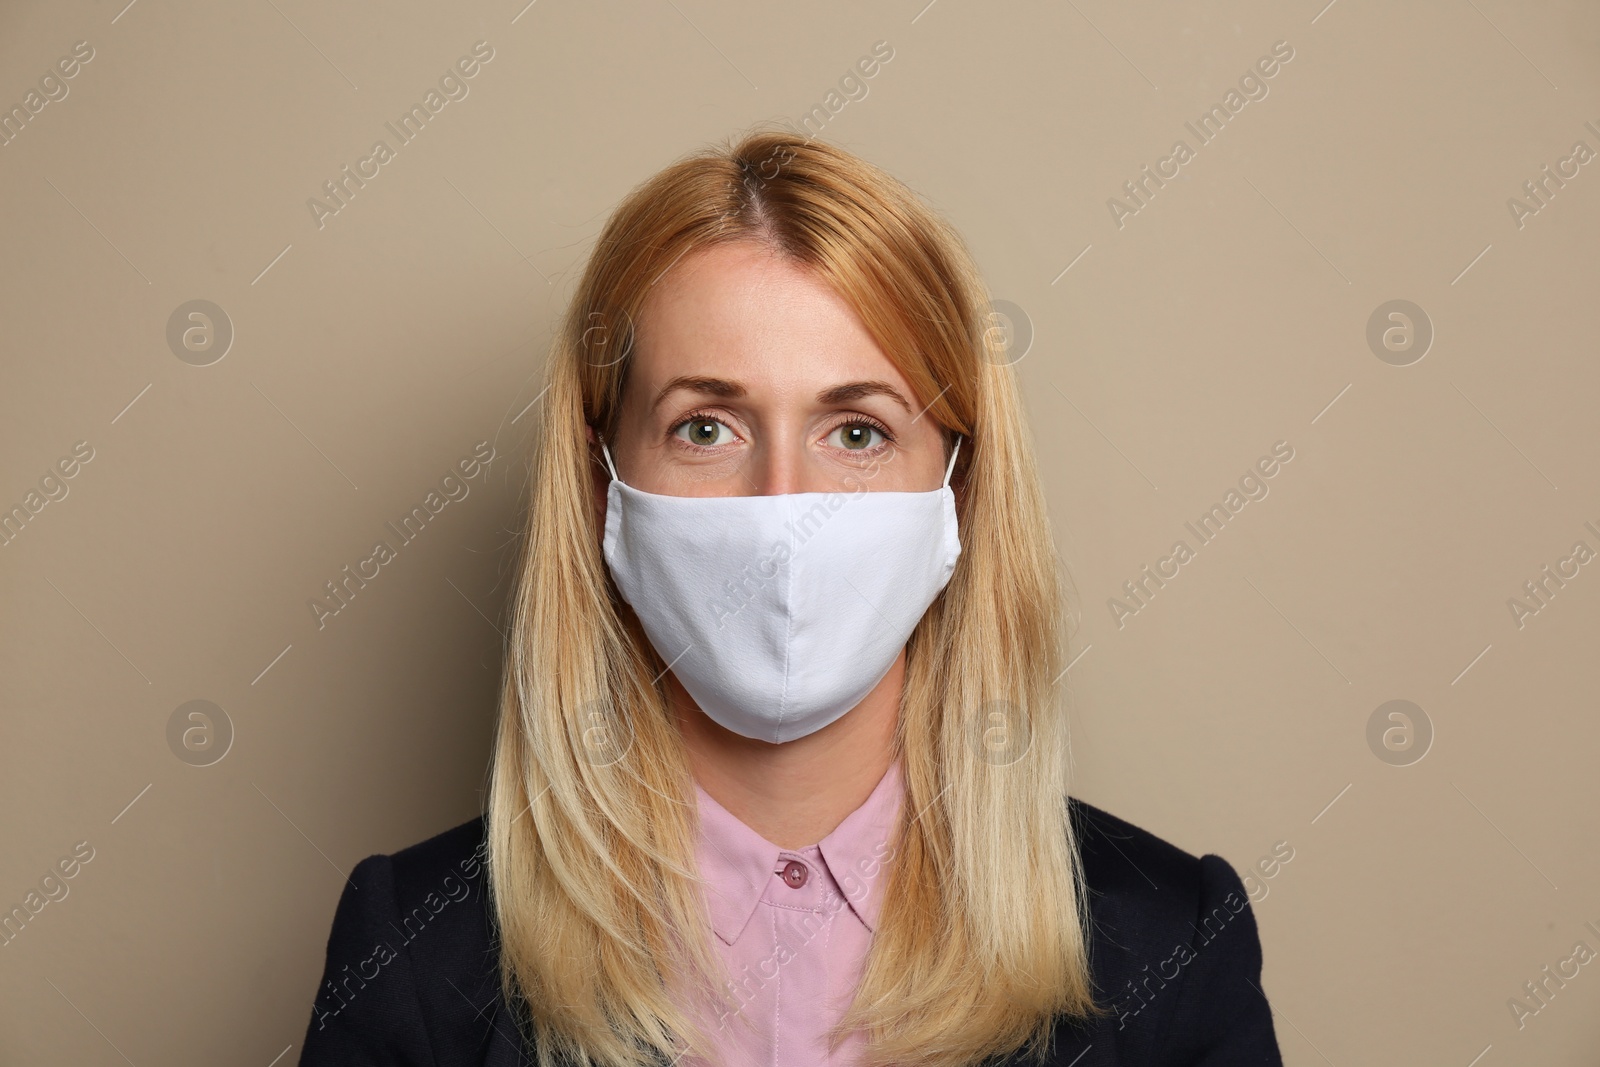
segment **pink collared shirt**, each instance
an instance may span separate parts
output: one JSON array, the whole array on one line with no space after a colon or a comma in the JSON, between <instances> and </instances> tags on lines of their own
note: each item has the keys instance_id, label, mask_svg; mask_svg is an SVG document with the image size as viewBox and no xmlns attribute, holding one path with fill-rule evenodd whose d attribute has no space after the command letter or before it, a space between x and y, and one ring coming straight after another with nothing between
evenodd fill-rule
<instances>
[{"instance_id":1,"label":"pink collared shirt","mask_svg":"<svg viewBox=\"0 0 1600 1067\"><path fill-rule=\"evenodd\" d=\"M696 783L701 829L697 851L716 948L726 966L749 1029L703 1013L727 1067L848 1067L856 1062L865 1036L853 1031L831 1057L826 1049L826 1033L841 1017L853 998L878 915L893 831L902 796L899 761L895 761L865 802L817 844L794 851L771 844L731 814ZM709 1062L690 1051L678 1064L702 1067Z\"/></svg>"}]
</instances>

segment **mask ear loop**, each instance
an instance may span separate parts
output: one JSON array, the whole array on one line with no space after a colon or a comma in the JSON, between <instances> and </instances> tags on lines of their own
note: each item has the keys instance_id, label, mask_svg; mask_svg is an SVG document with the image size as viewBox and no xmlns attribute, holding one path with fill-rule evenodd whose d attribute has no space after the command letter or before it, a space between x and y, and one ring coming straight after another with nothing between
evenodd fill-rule
<instances>
[{"instance_id":1,"label":"mask ear loop","mask_svg":"<svg viewBox=\"0 0 1600 1067\"><path fill-rule=\"evenodd\" d=\"M958 435L947 469L944 479L944 483L942 487L948 487L950 477L962 440L962 436Z\"/></svg>"},{"instance_id":2,"label":"mask ear loop","mask_svg":"<svg viewBox=\"0 0 1600 1067\"><path fill-rule=\"evenodd\" d=\"M600 437L604 456L608 467L614 480L621 481L613 464L607 447L603 437Z\"/></svg>"}]
</instances>

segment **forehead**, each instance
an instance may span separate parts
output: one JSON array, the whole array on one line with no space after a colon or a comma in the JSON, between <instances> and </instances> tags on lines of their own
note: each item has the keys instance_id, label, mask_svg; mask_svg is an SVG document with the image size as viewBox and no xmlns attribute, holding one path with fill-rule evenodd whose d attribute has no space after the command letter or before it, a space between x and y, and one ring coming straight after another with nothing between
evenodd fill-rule
<instances>
[{"instance_id":1,"label":"forehead","mask_svg":"<svg viewBox=\"0 0 1600 1067\"><path fill-rule=\"evenodd\" d=\"M638 316L634 373L648 389L678 374L706 374L739 379L756 388L806 387L810 391L844 379L882 378L911 395L902 376L875 342L855 311L812 270L753 242L735 242L697 251L681 258L655 283Z\"/></svg>"}]
</instances>

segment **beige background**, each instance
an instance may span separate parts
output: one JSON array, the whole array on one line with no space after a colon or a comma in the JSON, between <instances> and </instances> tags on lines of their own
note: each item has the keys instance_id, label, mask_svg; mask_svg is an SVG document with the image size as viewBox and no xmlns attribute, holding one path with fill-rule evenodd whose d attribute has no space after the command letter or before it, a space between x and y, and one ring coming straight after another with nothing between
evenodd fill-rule
<instances>
[{"instance_id":1,"label":"beige background","mask_svg":"<svg viewBox=\"0 0 1600 1067\"><path fill-rule=\"evenodd\" d=\"M80 440L94 456L0 553L2 708L0 901L9 909L82 840L94 856L0 953L0 1063L285 1065L297 1059L344 870L471 818L480 808L521 484L542 385L536 362L605 216L626 190L683 153L764 119L829 114L819 133L898 174L951 217L1034 338L1021 363L1061 552L1077 589L1071 694L1079 794L1195 852L1218 851L1243 872L1281 840L1295 850L1256 905L1286 1064L1593 1064L1600 1049L1600 965L1586 966L1519 1030L1506 1002L1581 940L1600 952L1596 688L1600 563L1590 562L1519 628L1507 603L1581 541L1600 552L1594 312L1600 161L1588 163L1519 227L1507 201L1583 142L1600 152L1600 8L1580 0L1193 4L899 2L831 5L484 3L356 7L285 0L236 3L8 3L0 14L0 103L9 108L82 39L95 55L1 152L0 507L16 506ZM494 462L324 628L307 605L482 440ZM425 129L319 229L306 203L377 140L480 40L495 54ZM1106 202L1171 148L1279 40L1295 52L1224 131L1119 228ZM1295 456L1143 609L1119 626L1109 604L1281 440ZM168 318L196 298L219 305L236 334L223 359L195 367L168 347ZM1396 367L1368 347L1368 318L1396 298L1420 305L1436 335L1422 359ZM222 707L235 735L220 762L188 766L167 741L174 710L197 698ZM1368 718L1391 699L1414 701L1434 732L1425 759L1396 767L1368 746ZM835 115L828 96L879 40L894 54Z\"/></svg>"}]
</instances>

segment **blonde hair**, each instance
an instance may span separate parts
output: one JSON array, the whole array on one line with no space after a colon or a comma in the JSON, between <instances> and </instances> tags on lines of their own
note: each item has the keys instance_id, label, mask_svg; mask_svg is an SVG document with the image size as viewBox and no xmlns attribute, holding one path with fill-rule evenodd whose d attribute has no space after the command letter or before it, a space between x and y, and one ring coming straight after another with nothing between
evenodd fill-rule
<instances>
[{"instance_id":1,"label":"blonde hair","mask_svg":"<svg viewBox=\"0 0 1600 1067\"><path fill-rule=\"evenodd\" d=\"M697 808L689 764L661 679L667 669L613 585L599 549L585 423L613 441L635 320L653 284L684 256L727 241L755 241L813 270L846 300L940 425L966 436L950 484L962 486L960 564L911 637L895 747L906 786L875 931L855 999L831 1039L866 1027L865 1064L953 1067L1021 1048L1042 1058L1058 1016L1103 1014L1090 992L1082 870L1068 817L1066 721L1052 694L1064 661L1064 594L1013 370L991 324L988 293L959 235L902 183L842 149L793 133L761 127L737 141L694 153L636 187L607 222L549 352L543 420L537 434L493 762L487 819L493 908L499 934L502 988L544 1067L560 1060L611 1067L650 1064L685 1048L714 1061L715 1049L668 985L684 980L738 1012L711 940L695 856Z\"/></svg>"}]
</instances>

